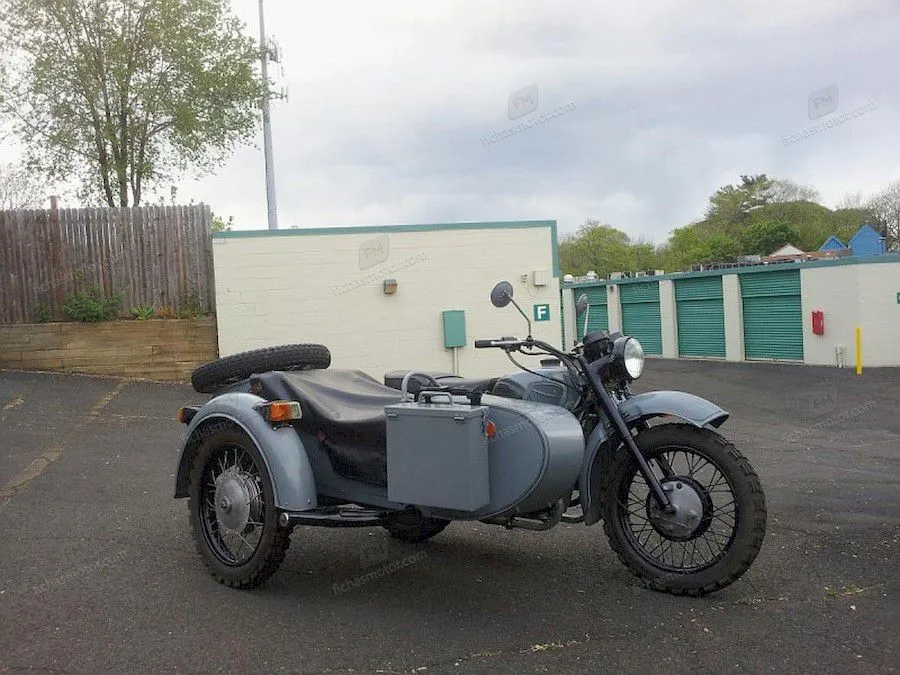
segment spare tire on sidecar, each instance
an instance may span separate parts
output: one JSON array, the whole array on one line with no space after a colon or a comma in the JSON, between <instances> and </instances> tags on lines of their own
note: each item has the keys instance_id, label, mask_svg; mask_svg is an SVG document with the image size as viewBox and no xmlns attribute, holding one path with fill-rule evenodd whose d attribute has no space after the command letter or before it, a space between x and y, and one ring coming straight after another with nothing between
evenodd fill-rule
<instances>
[{"instance_id":1,"label":"spare tire on sidecar","mask_svg":"<svg viewBox=\"0 0 900 675\"><path fill-rule=\"evenodd\" d=\"M214 393L228 385L244 379L256 372L327 369L331 362L331 354L326 346L318 344L289 344L242 352L221 358L201 366L194 370L191 376L192 387L199 393Z\"/></svg>"}]
</instances>

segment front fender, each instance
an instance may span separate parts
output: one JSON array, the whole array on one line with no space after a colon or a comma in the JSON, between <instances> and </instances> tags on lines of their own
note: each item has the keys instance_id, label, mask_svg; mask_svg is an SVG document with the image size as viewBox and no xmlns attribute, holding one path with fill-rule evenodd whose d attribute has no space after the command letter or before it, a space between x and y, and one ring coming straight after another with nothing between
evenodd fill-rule
<instances>
[{"instance_id":1,"label":"front fender","mask_svg":"<svg viewBox=\"0 0 900 675\"><path fill-rule=\"evenodd\" d=\"M254 408L267 401L260 397L249 393L229 392L211 399L195 414L189 425L180 449L176 471L175 498L187 497L189 473L194 453L210 427L218 422L235 424L244 430L257 447L272 480L275 506L280 509L295 511L314 509L317 505L317 496L313 472L306 451L300 438L292 427L272 428Z\"/></svg>"},{"instance_id":2,"label":"front fender","mask_svg":"<svg viewBox=\"0 0 900 675\"><path fill-rule=\"evenodd\" d=\"M709 426L718 427L729 417L729 413L710 401L688 393L676 391L657 391L636 395L627 399L619 405L619 409L626 421L630 423L638 420L661 416L674 416L685 420L699 427Z\"/></svg>"},{"instance_id":3,"label":"front fender","mask_svg":"<svg viewBox=\"0 0 900 675\"><path fill-rule=\"evenodd\" d=\"M619 404L619 410L628 425L644 420L662 416L674 416L700 427L708 426L719 427L730 415L722 408L707 400L688 393L676 391L658 391L635 395ZM609 460L621 441L618 431L601 423L597 425L587 440L584 457L579 478L579 489L586 526L600 521L600 481L608 467L603 463ZM601 452L606 447L609 452Z\"/></svg>"}]
</instances>

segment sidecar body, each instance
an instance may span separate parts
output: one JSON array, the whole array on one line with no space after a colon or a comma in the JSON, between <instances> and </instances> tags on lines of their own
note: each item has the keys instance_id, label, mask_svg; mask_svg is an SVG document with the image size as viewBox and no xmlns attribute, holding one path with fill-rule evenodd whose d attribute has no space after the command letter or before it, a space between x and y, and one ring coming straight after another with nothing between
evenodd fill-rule
<instances>
[{"instance_id":1,"label":"sidecar body","mask_svg":"<svg viewBox=\"0 0 900 675\"><path fill-rule=\"evenodd\" d=\"M182 420L189 423L177 464L175 497L189 497L189 476L195 454L209 431L227 425L241 429L258 449L273 484L274 502L283 523L344 526L379 524L386 513L415 509L421 516L449 520L503 520L547 511L569 499L578 481L585 450L583 430L573 414L558 406L480 394L465 396L444 392L418 393L417 401L357 370L326 369L259 373L230 385L201 407L184 409ZM297 402L290 419L271 419L269 413L272 402Z\"/></svg>"}]
</instances>

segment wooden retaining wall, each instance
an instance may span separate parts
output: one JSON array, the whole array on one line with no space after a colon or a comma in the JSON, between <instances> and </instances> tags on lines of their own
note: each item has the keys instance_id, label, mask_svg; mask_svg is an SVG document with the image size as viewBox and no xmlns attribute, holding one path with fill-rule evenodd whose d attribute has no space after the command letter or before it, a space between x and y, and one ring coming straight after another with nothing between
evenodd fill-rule
<instances>
[{"instance_id":1,"label":"wooden retaining wall","mask_svg":"<svg viewBox=\"0 0 900 675\"><path fill-rule=\"evenodd\" d=\"M205 318L185 320L118 321L95 323L57 323L0 325L0 369L57 371L145 378L159 380L187 380L194 367L217 358L216 320Z\"/></svg>"}]
</instances>

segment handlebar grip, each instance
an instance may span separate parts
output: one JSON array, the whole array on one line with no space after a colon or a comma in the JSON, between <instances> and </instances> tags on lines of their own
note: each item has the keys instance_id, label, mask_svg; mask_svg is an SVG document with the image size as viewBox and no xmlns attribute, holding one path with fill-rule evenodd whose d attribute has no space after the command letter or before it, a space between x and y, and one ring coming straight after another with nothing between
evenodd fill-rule
<instances>
[{"instance_id":1,"label":"handlebar grip","mask_svg":"<svg viewBox=\"0 0 900 675\"><path fill-rule=\"evenodd\" d=\"M494 346L494 339L476 339L474 344L475 348L489 348Z\"/></svg>"}]
</instances>

